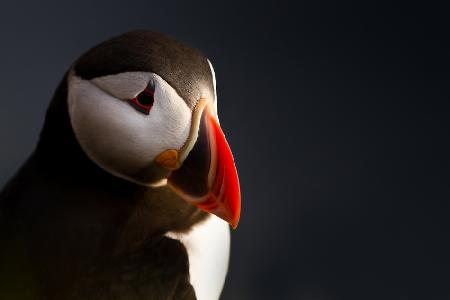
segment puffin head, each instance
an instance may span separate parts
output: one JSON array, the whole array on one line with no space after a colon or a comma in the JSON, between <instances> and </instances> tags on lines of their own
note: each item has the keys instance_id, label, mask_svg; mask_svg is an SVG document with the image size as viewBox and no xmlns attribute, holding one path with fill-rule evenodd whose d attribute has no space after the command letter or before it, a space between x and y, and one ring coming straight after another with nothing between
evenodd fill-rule
<instances>
[{"instance_id":1,"label":"puffin head","mask_svg":"<svg viewBox=\"0 0 450 300\"><path fill-rule=\"evenodd\" d=\"M91 49L75 62L68 74L68 108L71 125L77 141L90 160L109 173L128 181L151 188L167 185L184 200L227 221L235 228L238 224L240 212L240 194L238 177L232 154L218 120L214 70L208 59L199 51L162 34L148 31L133 31L108 40Z\"/></svg>"}]
</instances>

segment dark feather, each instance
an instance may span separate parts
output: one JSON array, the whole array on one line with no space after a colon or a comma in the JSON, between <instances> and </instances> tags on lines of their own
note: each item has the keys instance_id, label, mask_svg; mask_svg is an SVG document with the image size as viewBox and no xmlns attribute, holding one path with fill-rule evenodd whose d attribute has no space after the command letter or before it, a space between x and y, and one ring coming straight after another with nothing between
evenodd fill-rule
<instances>
[{"instance_id":1,"label":"dark feather","mask_svg":"<svg viewBox=\"0 0 450 300\"><path fill-rule=\"evenodd\" d=\"M56 92L48 110L44 127L36 150L14 178L7 185L0 194L0 299L100 299L196 299L193 290L189 283L188 262L185 249L179 242L162 236L169 231L188 231L190 227L206 218L206 214L183 201L168 188L151 189L138 186L113 176L96 166L88 159L79 146L72 131L67 110L67 87L65 76Z\"/></svg>"}]
</instances>

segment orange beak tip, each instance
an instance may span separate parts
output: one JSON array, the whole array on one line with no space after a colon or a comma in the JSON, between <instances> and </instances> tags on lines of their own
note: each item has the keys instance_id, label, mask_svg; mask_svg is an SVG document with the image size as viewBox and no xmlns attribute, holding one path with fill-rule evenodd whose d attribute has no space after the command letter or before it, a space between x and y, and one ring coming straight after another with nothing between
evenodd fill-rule
<instances>
[{"instance_id":1,"label":"orange beak tip","mask_svg":"<svg viewBox=\"0 0 450 300\"><path fill-rule=\"evenodd\" d=\"M208 176L206 181L189 182L189 178L194 174L205 174L203 173L196 173L192 171L183 173L186 168L192 168L189 170L198 170L192 169L195 165L192 160L188 163L184 162L180 169L171 175L169 182L177 193L187 201L194 204L202 210L217 216L230 224L233 229L237 228L240 219L241 199L239 180L237 170L234 161L233 155L223 132L219 124L217 119L210 109L205 109L204 119L202 119L205 131L200 131L200 136L207 139L209 147L195 148L191 151L195 151L208 150L211 156ZM203 196L190 196L188 190L196 184L206 182L207 187L206 192ZM177 161L175 153L166 151L157 161L172 166L173 161ZM186 159L204 156L202 152L194 152L198 155L190 156L191 152ZM195 145L204 145L200 143Z\"/></svg>"},{"instance_id":2,"label":"orange beak tip","mask_svg":"<svg viewBox=\"0 0 450 300\"><path fill-rule=\"evenodd\" d=\"M230 224L233 230L236 230L238 226L239 220L235 220L237 221L234 221L231 223Z\"/></svg>"}]
</instances>

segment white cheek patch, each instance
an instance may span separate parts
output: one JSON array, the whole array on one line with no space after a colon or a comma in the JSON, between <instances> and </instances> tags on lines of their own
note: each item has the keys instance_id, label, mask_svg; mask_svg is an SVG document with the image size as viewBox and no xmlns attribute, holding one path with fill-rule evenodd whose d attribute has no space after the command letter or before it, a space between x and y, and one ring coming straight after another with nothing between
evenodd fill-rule
<instances>
[{"instance_id":1,"label":"white cheek patch","mask_svg":"<svg viewBox=\"0 0 450 300\"><path fill-rule=\"evenodd\" d=\"M124 73L104 76L92 79L91 82L93 83L103 90L116 98L124 100L134 98L137 94L145 89L150 79L153 77L151 73L141 72L126 72Z\"/></svg>"},{"instance_id":2,"label":"white cheek patch","mask_svg":"<svg viewBox=\"0 0 450 300\"><path fill-rule=\"evenodd\" d=\"M114 175L128 179L137 172L148 166L158 154L168 149L180 149L188 138L191 121L191 111L183 100L169 84L156 74L150 73L136 72L136 79L143 74L147 77L143 90L147 84L149 79L154 79L155 85L154 104L149 115L137 111L125 101L117 99L104 91L113 89L116 95L118 89L103 82L94 84L87 80L71 75L68 82L69 89L68 96L69 115L76 138L84 151L91 160ZM127 81L113 80L114 84ZM132 78L129 72L125 78ZM102 90L96 84L103 84Z\"/></svg>"},{"instance_id":3,"label":"white cheek patch","mask_svg":"<svg viewBox=\"0 0 450 300\"><path fill-rule=\"evenodd\" d=\"M214 69L212 65L212 64L209 59L207 60L209 65L212 76L214 89L214 95L213 100L216 116L218 115L217 102L216 82L216 78Z\"/></svg>"}]
</instances>

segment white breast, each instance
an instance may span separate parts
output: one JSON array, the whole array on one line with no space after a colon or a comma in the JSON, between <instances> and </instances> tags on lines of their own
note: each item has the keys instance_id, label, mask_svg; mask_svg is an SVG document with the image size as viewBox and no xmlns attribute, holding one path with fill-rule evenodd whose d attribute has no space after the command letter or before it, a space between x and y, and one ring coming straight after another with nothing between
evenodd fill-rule
<instances>
[{"instance_id":1,"label":"white breast","mask_svg":"<svg viewBox=\"0 0 450 300\"><path fill-rule=\"evenodd\" d=\"M230 244L229 224L214 215L210 215L207 220L197 225L188 234L180 234L171 232L166 235L181 241L187 249L190 266L190 279L198 300L215 300L219 299L224 283L228 268Z\"/></svg>"}]
</instances>

